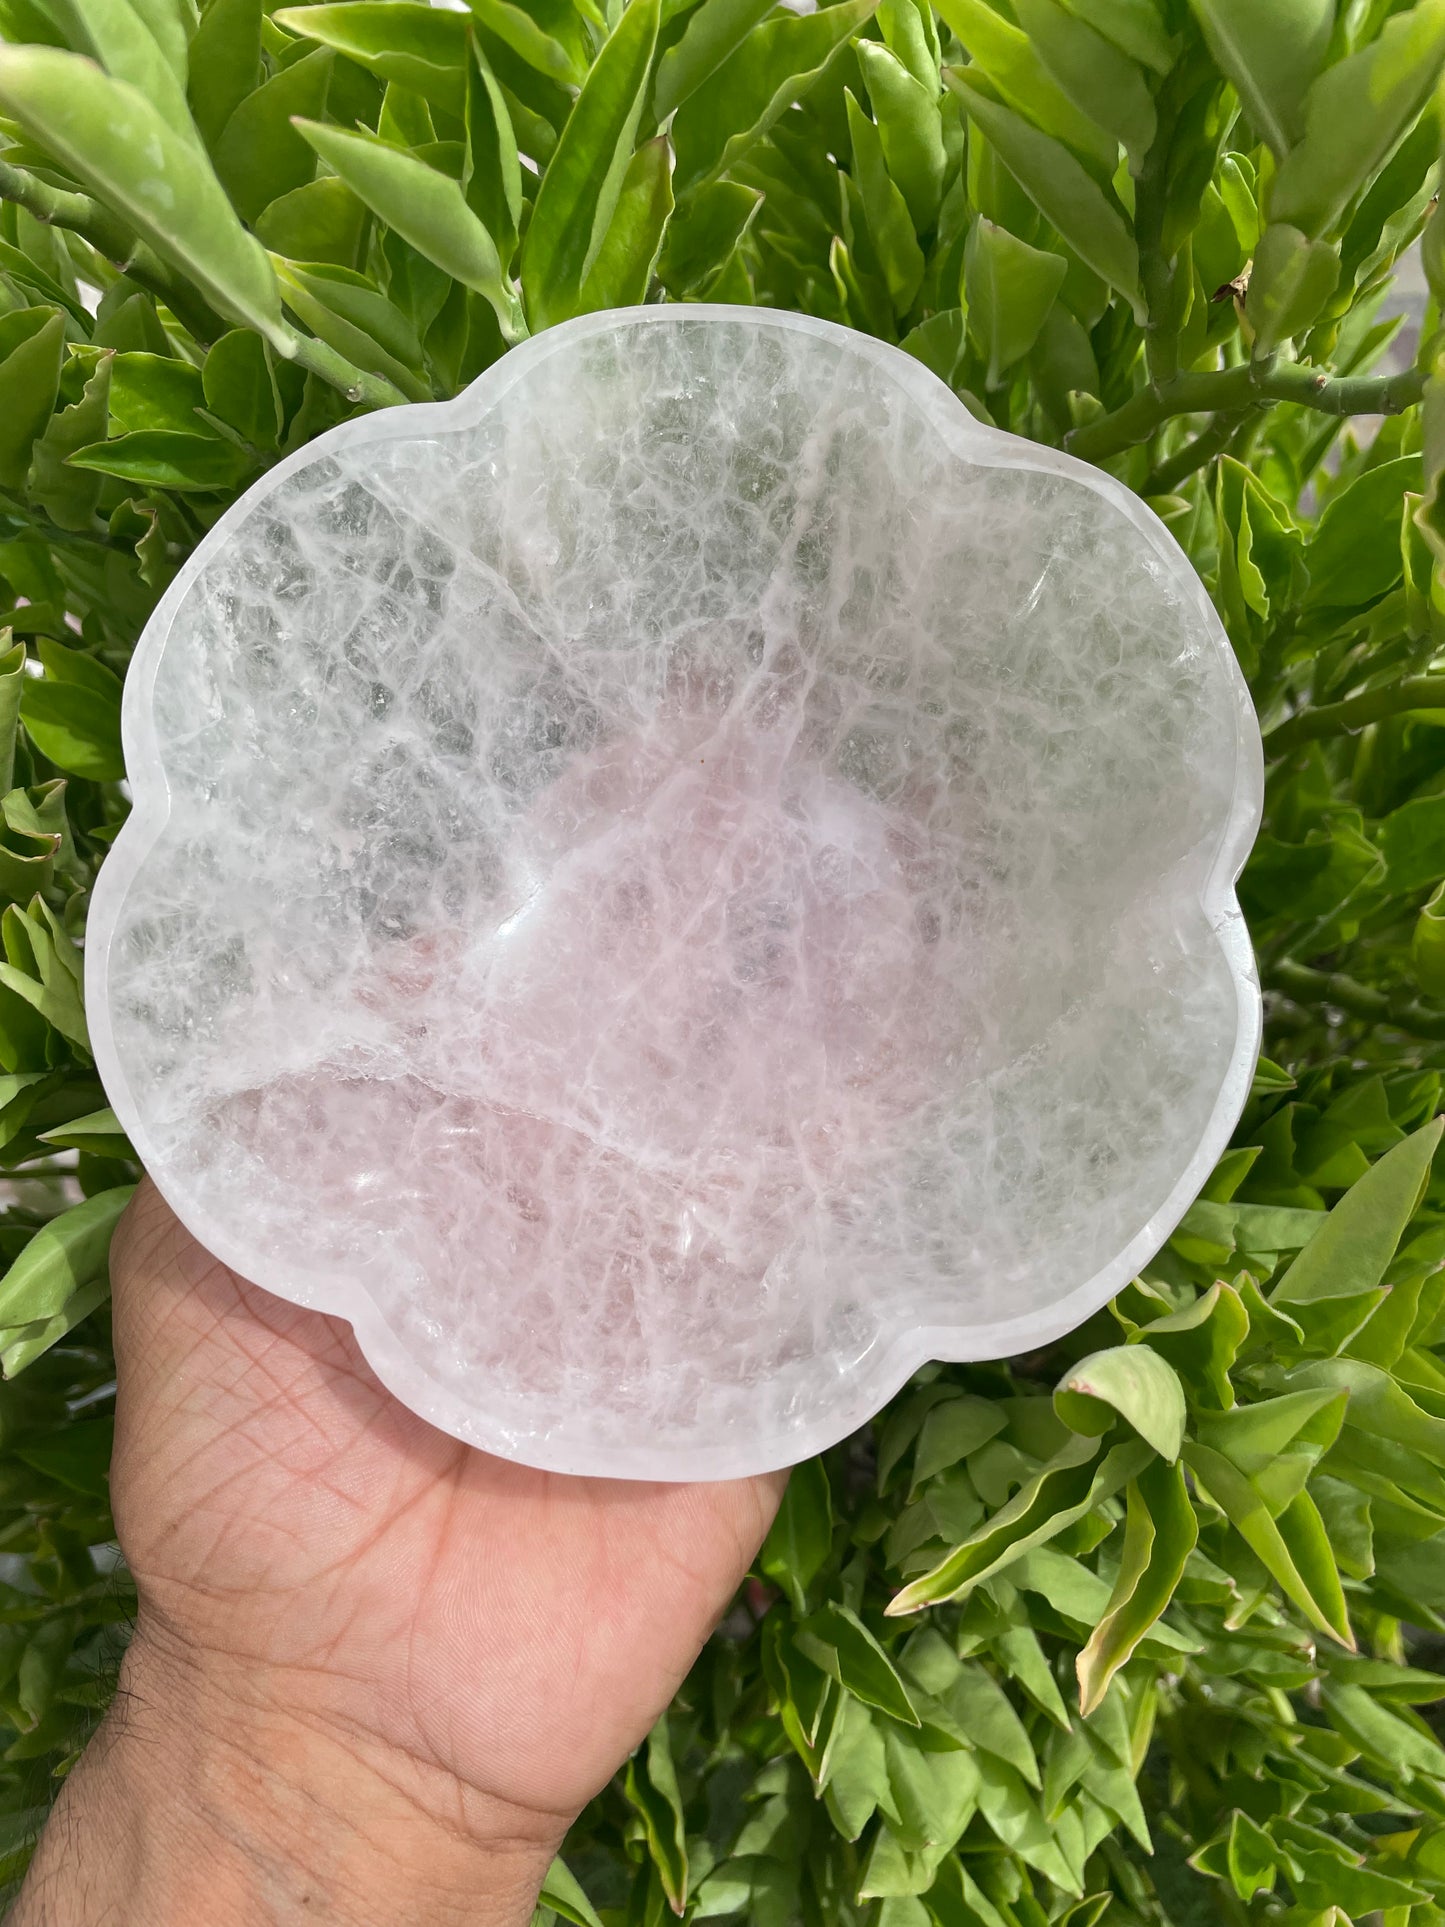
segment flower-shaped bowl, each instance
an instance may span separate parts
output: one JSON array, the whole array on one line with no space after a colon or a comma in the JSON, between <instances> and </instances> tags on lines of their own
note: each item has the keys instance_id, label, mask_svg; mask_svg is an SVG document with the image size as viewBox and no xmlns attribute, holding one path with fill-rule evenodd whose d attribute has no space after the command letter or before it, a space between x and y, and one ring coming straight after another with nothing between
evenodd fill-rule
<instances>
[{"instance_id":1,"label":"flower-shaped bowl","mask_svg":"<svg viewBox=\"0 0 1445 1927\"><path fill-rule=\"evenodd\" d=\"M1241 1110L1259 1043L1258 983L1232 886L1259 822L1262 749L1246 689L1203 587L1158 519L1108 475L979 423L920 361L826 322L766 310L679 304L584 316L516 347L457 399L353 419L280 463L217 522L162 599L134 657L123 717L134 808L94 892L86 969L97 1060L115 1108L156 1182L194 1234L247 1280L350 1323L375 1374L428 1421L484 1449L559 1471L666 1479L737 1475L796 1461L859 1426L926 1358L979 1359L1038 1348L1090 1315L1160 1247L1205 1179Z\"/></svg>"}]
</instances>

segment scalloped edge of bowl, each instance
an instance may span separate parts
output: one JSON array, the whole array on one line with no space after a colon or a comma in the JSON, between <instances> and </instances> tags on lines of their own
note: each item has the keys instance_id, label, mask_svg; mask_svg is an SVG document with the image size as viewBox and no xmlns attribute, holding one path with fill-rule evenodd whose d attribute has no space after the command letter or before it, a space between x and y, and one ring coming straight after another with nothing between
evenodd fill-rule
<instances>
[{"instance_id":1,"label":"scalloped edge of bowl","mask_svg":"<svg viewBox=\"0 0 1445 1927\"><path fill-rule=\"evenodd\" d=\"M539 1469L558 1473L669 1482L740 1477L780 1469L823 1451L868 1421L925 1361L981 1361L1036 1349L1067 1333L1104 1305L1166 1243L1226 1146L1249 1093L1262 1035L1262 1005L1254 956L1234 886L1258 831L1263 805L1263 749L1253 704L1225 630L1193 566L1158 517L1121 482L1076 458L979 422L937 374L899 348L834 323L786 311L690 302L601 311L562 323L512 348L456 398L406 405L341 423L277 463L218 518L164 593L139 639L124 687L122 725L134 808L96 879L84 951L86 999L95 1063L108 1097L147 1170L151 1166L149 1134L124 1072L110 1022L108 956L128 893L170 818L170 795L154 732L153 691L158 666L183 599L239 520L294 473L337 447L460 428L489 410L540 361L591 334L681 320L721 320L782 328L844 343L914 395L962 459L978 465L1050 472L1083 484L1118 508L1198 607L1202 627L1223 659L1237 706L1233 806L1220 831L1199 905L1226 960L1236 992L1237 1020L1233 1047L1207 1126L1169 1193L1121 1252L1048 1309L982 1325L915 1325L881 1337L849 1367L846 1385L826 1420L722 1445L594 1447L563 1438L514 1438L420 1365L405 1348L364 1285L297 1268L283 1284L254 1274L268 1269L182 1185L154 1179L174 1212L205 1248L243 1278L288 1301L348 1321L370 1370L403 1404L432 1425L476 1447ZM953 405L947 417L937 408L940 395Z\"/></svg>"}]
</instances>

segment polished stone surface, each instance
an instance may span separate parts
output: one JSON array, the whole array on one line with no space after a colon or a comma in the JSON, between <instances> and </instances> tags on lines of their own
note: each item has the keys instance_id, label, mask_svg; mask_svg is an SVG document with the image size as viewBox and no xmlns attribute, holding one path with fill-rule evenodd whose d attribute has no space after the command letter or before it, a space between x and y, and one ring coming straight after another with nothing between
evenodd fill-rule
<instances>
[{"instance_id":1,"label":"polished stone surface","mask_svg":"<svg viewBox=\"0 0 1445 1927\"><path fill-rule=\"evenodd\" d=\"M900 352L824 324L758 311L656 306L567 324L514 351L459 401L352 422L278 467L219 523L157 610L128 685L126 735L137 808L102 876L90 926L89 995L106 1087L162 1190L218 1255L272 1291L350 1317L378 1374L431 1420L489 1449L562 1470L707 1477L787 1462L857 1425L922 1358L1022 1351L1080 1320L1162 1242L1229 1134L1257 1048L1258 998L1231 884L1258 820L1260 741L1224 635L1184 557L1132 496L1083 466L978 426L934 376Z\"/></svg>"}]
</instances>

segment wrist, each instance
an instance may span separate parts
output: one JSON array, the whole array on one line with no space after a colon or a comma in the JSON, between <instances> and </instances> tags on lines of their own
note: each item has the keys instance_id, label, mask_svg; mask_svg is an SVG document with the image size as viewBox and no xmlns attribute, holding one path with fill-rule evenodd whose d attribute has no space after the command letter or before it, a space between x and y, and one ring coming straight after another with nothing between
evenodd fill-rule
<instances>
[{"instance_id":1,"label":"wrist","mask_svg":"<svg viewBox=\"0 0 1445 1927\"><path fill-rule=\"evenodd\" d=\"M417 1927L527 1927L543 1877L561 1842L560 1817L517 1812L438 1771L284 1704L255 1676L184 1654L140 1629L125 1660L114 1708L67 1783L13 1917L13 1927L92 1918L144 1919L148 1927L283 1927L308 1919L335 1927L388 1927L400 1918Z\"/></svg>"}]
</instances>

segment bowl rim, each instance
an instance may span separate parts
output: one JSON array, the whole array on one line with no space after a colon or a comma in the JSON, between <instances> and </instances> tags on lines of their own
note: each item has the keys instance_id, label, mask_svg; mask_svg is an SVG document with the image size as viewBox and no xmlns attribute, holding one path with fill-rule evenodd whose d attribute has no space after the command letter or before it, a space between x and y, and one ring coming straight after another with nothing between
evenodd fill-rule
<instances>
[{"instance_id":1,"label":"bowl rim","mask_svg":"<svg viewBox=\"0 0 1445 1927\"><path fill-rule=\"evenodd\" d=\"M88 1023L97 1073L130 1142L178 1218L209 1252L241 1277L297 1305L347 1320L371 1371L402 1403L434 1426L477 1447L550 1472L646 1480L722 1479L780 1469L817 1454L867 1422L926 1361L975 1362L1037 1350L1069 1332L1102 1307L1167 1242L1226 1146L1248 1097L1261 1045L1262 1005L1254 954L1234 887L1261 824L1264 789L1263 745L1252 699L1224 627L1193 565L1158 516L1122 482L1079 459L979 421L940 376L905 350L837 323L790 311L720 303L660 303L589 313L558 324L510 348L460 394L442 401L409 403L344 421L283 458L230 505L199 543L160 598L137 643L122 693L122 733L134 806L96 878L89 911L84 963ZM185 597L242 520L294 473L349 445L453 432L484 416L543 361L590 337L624 328L724 321L814 335L862 357L912 396L956 455L974 465L1050 473L1084 485L1122 512L1197 611L1200 629L1222 659L1236 709L1232 805L1219 830L1199 902L1228 966L1236 997L1236 1034L1209 1118L1191 1157L1147 1221L1108 1262L1046 1309L976 1324L919 1323L881 1334L839 1374L839 1393L823 1418L724 1444L595 1446L557 1435L517 1437L435 1376L409 1352L361 1278L345 1280L302 1266L288 1268L282 1282L221 1222L200 1194L152 1169L153 1140L128 1081L111 1022L109 971L111 947L127 899L171 817L171 795L156 737L153 698L158 667Z\"/></svg>"}]
</instances>

